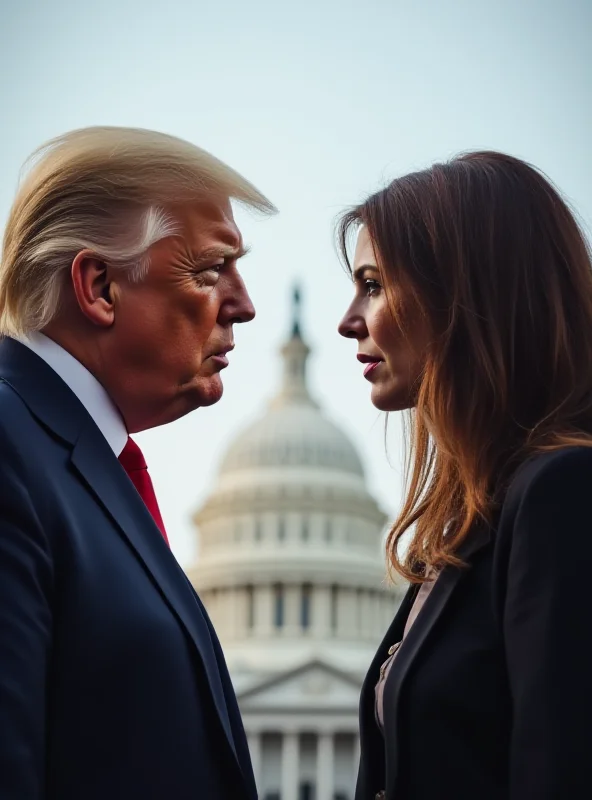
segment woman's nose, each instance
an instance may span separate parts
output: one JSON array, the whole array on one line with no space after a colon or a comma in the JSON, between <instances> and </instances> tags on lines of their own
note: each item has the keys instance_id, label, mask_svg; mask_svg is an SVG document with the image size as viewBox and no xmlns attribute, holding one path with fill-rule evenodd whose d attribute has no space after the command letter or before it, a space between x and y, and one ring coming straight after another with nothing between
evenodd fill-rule
<instances>
[{"instance_id":1,"label":"woman's nose","mask_svg":"<svg viewBox=\"0 0 592 800\"><path fill-rule=\"evenodd\" d=\"M339 334L346 338L350 338L359 340L368 336L364 319L358 314L354 313L351 307L350 307L338 325L338 330Z\"/></svg>"}]
</instances>

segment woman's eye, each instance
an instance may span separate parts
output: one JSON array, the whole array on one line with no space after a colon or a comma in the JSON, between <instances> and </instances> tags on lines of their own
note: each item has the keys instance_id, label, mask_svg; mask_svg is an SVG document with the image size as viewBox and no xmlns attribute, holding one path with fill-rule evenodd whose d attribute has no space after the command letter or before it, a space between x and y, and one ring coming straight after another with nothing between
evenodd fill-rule
<instances>
[{"instance_id":1,"label":"woman's eye","mask_svg":"<svg viewBox=\"0 0 592 800\"><path fill-rule=\"evenodd\" d=\"M372 296L377 294L380 291L381 287L378 281L371 279L364 280L364 285L365 291L368 296Z\"/></svg>"}]
</instances>

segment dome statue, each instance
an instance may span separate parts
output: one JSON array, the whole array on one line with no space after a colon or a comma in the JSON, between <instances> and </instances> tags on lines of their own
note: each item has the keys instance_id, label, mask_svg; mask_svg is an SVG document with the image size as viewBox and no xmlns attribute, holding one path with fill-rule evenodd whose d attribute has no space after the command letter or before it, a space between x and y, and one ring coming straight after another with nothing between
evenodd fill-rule
<instances>
[{"instance_id":1,"label":"dome statue","mask_svg":"<svg viewBox=\"0 0 592 800\"><path fill-rule=\"evenodd\" d=\"M281 385L262 417L238 435L224 456L212 491L194 518L200 537L199 559L188 573L214 622L226 656L245 723L261 800L298 800L301 796L325 800L351 798L357 755L357 707L362 678L403 594L387 585L383 542L386 517L366 488L362 462L349 437L324 415L309 392L306 369L310 351L302 336L300 292L295 289L290 335L281 349L284 370Z\"/></svg>"}]
</instances>

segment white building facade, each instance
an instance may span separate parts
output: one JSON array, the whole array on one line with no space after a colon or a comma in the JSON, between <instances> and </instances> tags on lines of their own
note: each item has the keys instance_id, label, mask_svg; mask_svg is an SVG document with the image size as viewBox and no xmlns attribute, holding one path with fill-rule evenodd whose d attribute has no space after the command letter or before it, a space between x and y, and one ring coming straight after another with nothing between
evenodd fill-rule
<instances>
[{"instance_id":1,"label":"white building facade","mask_svg":"<svg viewBox=\"0 0 592 800\"><path fill-rule=\"evenodd\" d=\"M402 592L387 585L382 542L386 518L366 488L361 461L349 440L321 411L309 393L306 378L308 348L301 337L297 294L292 334L282 349L284 375L281 389L262 418L238 436L224 457L214 490L194 518L199 529L200 555L189 575L211 616L223 646L242 712L261 800L352 800L359 756L358 711L360 685L375 651L400 602Z\"/></svg>"}]
</instances>

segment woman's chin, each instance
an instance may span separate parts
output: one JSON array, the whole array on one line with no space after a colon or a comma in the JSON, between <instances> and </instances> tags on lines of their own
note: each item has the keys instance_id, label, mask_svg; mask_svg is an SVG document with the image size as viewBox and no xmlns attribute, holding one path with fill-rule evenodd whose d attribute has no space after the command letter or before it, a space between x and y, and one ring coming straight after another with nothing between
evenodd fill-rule
<instances>
[{"instance_id":1,"label":"woman's chin","mask_svg":"<svg viewBox=\"0 0 592 800\"><path fill-rule=\"evenodd\" d=\"M403 392L399 389L383 387L379 385L373 385L371 395L371 403L379 410L385 412L391 412L407 410L413 406L413 403L408 392Z\"/></svg>"}]
</instances>

